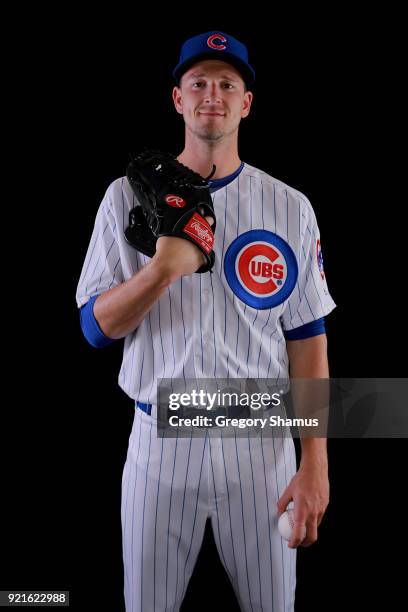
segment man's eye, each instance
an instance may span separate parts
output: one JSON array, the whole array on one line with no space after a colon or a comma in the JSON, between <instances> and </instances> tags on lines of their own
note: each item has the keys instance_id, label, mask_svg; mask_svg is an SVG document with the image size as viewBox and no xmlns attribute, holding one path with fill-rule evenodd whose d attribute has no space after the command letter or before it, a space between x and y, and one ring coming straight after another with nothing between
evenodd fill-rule
<instances>
[{"instance_id":1,"label":"man's eye","mask_svg":"<svg viewBox=\"0 0 408 612\"><path fill-rule=\"evenodd\" d=\"M202 81L195 81L193 84L193 88L196 89L202 89L202 87L205 87L205 83ZM234 85L231 84L233 83L223 83L222 86L225 89L234 89Z\"/></svg>"}]
</instances>

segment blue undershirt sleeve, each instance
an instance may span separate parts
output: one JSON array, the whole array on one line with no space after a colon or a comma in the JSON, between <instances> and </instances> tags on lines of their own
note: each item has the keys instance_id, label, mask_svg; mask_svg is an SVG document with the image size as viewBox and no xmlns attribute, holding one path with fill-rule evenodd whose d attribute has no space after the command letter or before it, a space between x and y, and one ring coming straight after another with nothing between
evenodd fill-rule
<instances>
[{"instance_id":1,"label":"blue undershirt sleeve","mask_svg":"<svg viewBox=\"0 0 408 612\"><path fill-rule=\"evenodd\" d=\"M102 348L116 341L108 337L103 333L94 315L93 309L94 303L98 296L97 294L88 299L90 300L80 308L80 323L83 334L89 343L95 348Z\"/></svg>"},{"instance_id":2,"label":"blue undershirt sleeve","mask_svg":"<svg viewBox=\"0 0 408 612\"><path fill-rule=\"evenodd\" d=\"M315 320L310 322L302 326L289 330L284 330L284 335L286 340L295 340L304 339L316 336L325 333L325 321L324 317Z\"/></svg>"}]
</instances>

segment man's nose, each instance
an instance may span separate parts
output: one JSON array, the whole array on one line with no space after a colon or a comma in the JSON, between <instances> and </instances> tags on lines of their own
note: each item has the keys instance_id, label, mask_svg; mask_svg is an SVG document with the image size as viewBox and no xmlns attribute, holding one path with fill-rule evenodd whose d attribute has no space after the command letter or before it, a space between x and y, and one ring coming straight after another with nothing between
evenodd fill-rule
<instances>
[{"instance_id":1,"label":"man's nose","mask_svg":"<svg viewBox=\"0 0 408 612\"><path fill-rule=\"evenodd\" d=\"M218 83L211 83L213 84L209 84L206 92L205 99L204 99L206 103L219 102L221 102L221 92L220 87L216 84Z\"/></svg>"}]
</instances>

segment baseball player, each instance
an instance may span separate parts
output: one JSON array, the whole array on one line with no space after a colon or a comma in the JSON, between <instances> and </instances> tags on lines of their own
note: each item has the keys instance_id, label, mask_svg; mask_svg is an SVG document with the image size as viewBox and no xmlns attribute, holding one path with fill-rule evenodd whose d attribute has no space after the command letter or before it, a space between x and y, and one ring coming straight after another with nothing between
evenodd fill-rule
<instances>
[{"instance_id":1,"label":"baseball player","mask_svg":"<svg viewBox=\"0 0 408 612\"><path fill-rule=\"evenodd\" d=\"M137 203L126 175L111 182L100 205L76 293L83 332L92 346L103 347L124 337L124 352L118 383L135 403L135 414L123 473L121 515L123 543L124 593L127 612L179 611L201 545L206 521L210 518L218 553L243 611L293 612L296 581L296 548L314 543L329 499L326 439L301 439L301 462L297 469L294 442L290 436L157 438L157 383L158 379L243 378L325 378L329 376L324 318L335 308L325 278L318 225L311 204L304 194L240 159L238 152L239 123L250 114L255 76L245 45L225 32L213 31L193 36L182 45L179 62L174 70L173 104L185 123L185 147L176 159L205 178L215 172L208 181L216 219L214 238L215 264L211 272L196 273L205 262L203 252L191 241L169 235L159 237L152 258L132 247L125 238L129 215ZM295 527L288 545L277 531L278 517L292 504L295 514Z\"/></svg>"}]
</instances>

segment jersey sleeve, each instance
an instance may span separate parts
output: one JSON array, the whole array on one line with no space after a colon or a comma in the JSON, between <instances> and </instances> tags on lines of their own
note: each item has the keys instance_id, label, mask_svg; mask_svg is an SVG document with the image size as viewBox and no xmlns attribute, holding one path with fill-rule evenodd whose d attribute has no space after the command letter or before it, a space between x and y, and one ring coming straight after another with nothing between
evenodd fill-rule
<instances>
[{"instance_id":1,"label":"jersey sleeve","mask_svg":"<svg viewBox=\"0 0 408 612\"><path fill-rule=\"evenodd\" d=\"M93 230L77 287L76 300L78 308L87 303L92 296L100 294L108 290L124 281L117 236L117 226L111 199L113 190L111 184L106 192L97 212Z\"/></svg>"},{"instance_id":2,"label":"jersey sleeve","mask_svg":"<svg viewBox=\"0 0 408 612\"><path fill-rule=\"evenodd\" d=\"M336 306L329 292L326 276L324 270L320 234L315 214L309 202L302 214L303 221L298 252L298 276L296 285L286 304L281 317L282 326L284 330L294 329L320 319L331 312Z\"/></svg>"}]
</instances>

